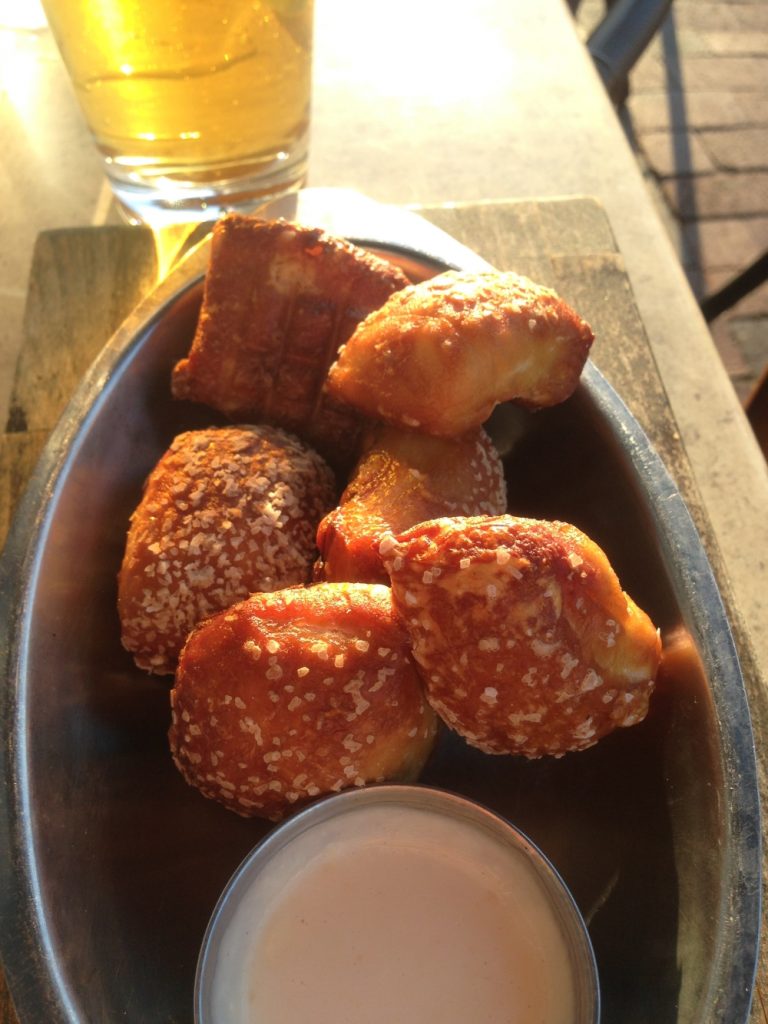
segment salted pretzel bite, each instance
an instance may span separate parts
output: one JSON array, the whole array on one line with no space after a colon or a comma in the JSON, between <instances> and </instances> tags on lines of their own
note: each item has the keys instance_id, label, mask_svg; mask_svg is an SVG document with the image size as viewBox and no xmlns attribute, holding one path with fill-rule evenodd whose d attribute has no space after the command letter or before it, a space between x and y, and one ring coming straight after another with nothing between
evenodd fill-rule
<instances>
[{"instance_id":1,"label":"salted pretzel bite","mask_svg":"<svg viewBox=\"0 0 768 1024\"><path fill-rule=\"evenodd\" d=\"M357 327L329 372L327 391L369 416L441 436L458 436L481 425L500 401L513 400L529 408L547 407L569 398L577 384L593 339L592 330L556 293L516 274L499 272L465 273L450 271L395 293Z\"/></svg>"},{"instance_id":2,"label":"salted pretzel bite","mask_svg":"<svg viewBox=\"0 0 768 1024\"><path fill-rule=\"evenodd\" d=\"M415 527L396 538L384 538L381 546L392 582L395 603L406 622L431 703L440 716L473 745L489 753L521 754L531 758L587 748L617 727L634 725L645 717L660 658L660 637L650 620L623 591L603 551L573 525L503 516L441 519Z\"/></svg>"},{"instance_id":3,"label":"salted pretzel bite","mask_svg":"<svg viewBox=\"0 0 768 1024\"><path fill-rule=\"evenodd\" d=\"M411 657L407 633L393 610L390 588L380 585L323 583L308 587L256 595L207 620L194 631L181 654L175 685L171 694L172 716L169 738L174 761L189 784L241 815L279 819L288 810L320 795L376 781L415 778L432 748L437 721L425 698L419 676Z\"/></svg>"},{"instance_id":4,"label":"salted pretzel bite","mask_svg":"<svg viewBox=\"0 0 768 1024\"><path fill-rule=\"evenodd\" d=\"M361 416L323 391L326 374L339 349L363 317L383 303L395 291L409 283L403 272L386 261L323 231L280 220L268 221L242 214L229 214L216 223L212 235L210 262L205 281L202 308L189 354L175 365L172 376L172 395L211 406L235 421L274 423L297 434L332 461L355 457Z\"/></svg>"},{"instance_id":5,"label":"salted pretzel bite","mask_svg":"<svg viewBox=\"0 0 768 1024\"><path fill-rule=\"evenodd\" d=\"M379 425L370 433L365 451L341 497L340 504L321 521L316 538L321 558L317 571L318 578L390 583L379 552L379 541L386 532L398 533L417 523L442 516L457 515L501 514L506 511L506 487L501 459L488 435L480 428L458 439L443 439L387 425Z\"/></svg>"},{"instance_id":6,"label":"salted pretzel bite","mask_svg":"<svg viewBox=\"0 0 768 1024\"><path fill-rule=\"evenodd\" d=\"M296 438L275 427L240 426L190 431L177 436L150 474L140 503L132 515L118 581L118 604L123 644L133 655L137 666L156 674L173 673L180 650L191 629L199 620L257 591L268 591L309 581L316 552L314 538L318 522L335 502L335 477L320 456Z\"/></svg>"}]
</instances>

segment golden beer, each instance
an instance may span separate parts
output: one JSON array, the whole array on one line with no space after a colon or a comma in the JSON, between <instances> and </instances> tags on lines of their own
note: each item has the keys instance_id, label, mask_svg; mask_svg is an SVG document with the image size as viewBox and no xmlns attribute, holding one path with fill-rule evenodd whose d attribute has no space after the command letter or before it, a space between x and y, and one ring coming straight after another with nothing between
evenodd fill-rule
<instances>
[{"instance_id":1,"label":"golden beer","mask_svg":"<svg viewBox=\"0 0 768 1024\"><path fill-rule=\"evenodd\" d=\"M162 189L165 185L204 186L275 176L289 179L292 170L303 173L309 121L313 0L45 0L48 19L90 127L105 158L111 179L129 186Z\"/></svg>"}]
</instances>

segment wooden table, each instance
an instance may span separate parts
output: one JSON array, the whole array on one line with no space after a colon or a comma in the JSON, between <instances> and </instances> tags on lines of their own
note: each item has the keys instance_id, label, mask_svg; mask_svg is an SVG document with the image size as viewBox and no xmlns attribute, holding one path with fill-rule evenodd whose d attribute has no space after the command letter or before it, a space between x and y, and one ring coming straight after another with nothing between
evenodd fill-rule
<instances>
[{"instance_id":1,"label":"wooden table","mask_svg":"<svg viewBox=\"0 0 768 1024\"><path fill-rule=\"evenodd\" d=\"M519 271L555 288L591 322L597 337L593 358L643 426L671 472L694 517L716 573L732 621L748 689L757 734L761 778L765 800L767 711L764 684L755 668L752 645L733 598L729 576L693 477L687 454L637 308L621 257L602 206L589 198L509 203L472 203L424 208L423 214L498 267ZM151 238L145 230L118 227L42 233L37 241L25 316L25 338L14 383L8 429L3 437L0 533L4 537L15 500L46 438L83 372L119 322L151 287L155 278L155 256ZM0 1023L16 1024L7 991L0 998ZM760 992L754 1004L753 1021L768 1020L761 1007L766 967L761 963Z\"/></svg>"}]
</instances>

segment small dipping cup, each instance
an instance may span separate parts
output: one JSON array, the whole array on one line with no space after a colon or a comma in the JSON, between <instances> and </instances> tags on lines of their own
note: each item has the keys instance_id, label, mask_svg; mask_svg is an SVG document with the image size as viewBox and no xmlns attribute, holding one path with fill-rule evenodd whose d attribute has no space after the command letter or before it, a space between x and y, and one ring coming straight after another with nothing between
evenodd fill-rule
<instances>
[{"instance_id":1,"label":"small dipping cup","mask_svg":"<svg viewBox=\"0 0 768 1024\"><path fill-rule=\"evenodd\" d=\"M573 898L552 865L526 837L504 819L463 797L421 786L385 785L347 791L312 805L274 830L242 863L220 897L205 934L195 982L195 1024L314 1024L350 1019L361 1024L443 1022L495 1019L534 1020L547 1024L598 1024L600 1000L596 965L588 933Z\"/></svg>"}]
</instances>

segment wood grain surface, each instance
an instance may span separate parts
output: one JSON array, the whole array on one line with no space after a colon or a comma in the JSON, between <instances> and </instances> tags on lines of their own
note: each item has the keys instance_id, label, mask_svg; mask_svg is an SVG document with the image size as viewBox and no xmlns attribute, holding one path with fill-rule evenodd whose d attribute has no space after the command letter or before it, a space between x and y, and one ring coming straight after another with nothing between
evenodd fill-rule
<instances>
[{"instance_id":1,"label":"wood grain surface","mask_svg":"<svg viewBox=\"0 0 768 1024\"><path fill-rule=\"evenodd\" d=\"M591 199L574 199L457 205L424 208L420 212L500 269L513 269L554 288L590 322L596 334L593 359L641 423L677 483L699 529L726 602L742 664L758 740L768 734L768 705L761 680L756 676L749 641L732 598L728 577L695 485L610 227L601 207ZM4 540L18 498L44 444L80 378L116 327L154 284L158 272L151 233L139 228L110 227L54 231L39 236L30 278L23 344L15 378L9 421L0 442L0 541ZM767 1022L762 997L766 975L764 945L752 1021ZM0 1024L17 1024L10 996L0 976ZM768 764L763 742L758 744L761 795L766 803Z\"/></svg>"}]
</instances>

